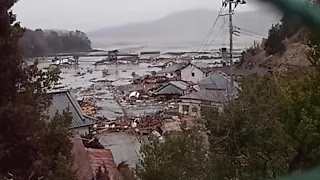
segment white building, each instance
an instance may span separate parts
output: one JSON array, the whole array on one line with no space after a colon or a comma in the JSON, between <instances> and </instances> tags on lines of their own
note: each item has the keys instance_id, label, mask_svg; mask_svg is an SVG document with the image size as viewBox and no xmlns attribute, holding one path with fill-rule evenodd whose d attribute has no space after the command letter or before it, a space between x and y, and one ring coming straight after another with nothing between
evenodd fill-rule
<instances>
[{"instance_id":1,"label":"white building","mask_svg":"<svg viewBox=\"0 0 320 180\"><path fill-rule=\"evenodd\" d=\"M203 79L209 75L208 66L209 68L208 64L204 63L189 63L179 71L181 71L181 80L184 81L188 82L192 82L196 84Z\"/></svg>"},{"instance_id":2,"label":"white building","mask_svg":"<svg viewBox=\"0 0 320 180\"><path fill-rule=\"evenodd\" d=\"M201 117L201 113L204 107L216 107L218 112L223 112L223 108L224 104L228 101L228 96L226 92L224 91L200 90L202 91L195 92L178 98L182 101L180 102L179 103L179 113L184 115L188 115L196 117Z\"/></svg>"}]
</instances>

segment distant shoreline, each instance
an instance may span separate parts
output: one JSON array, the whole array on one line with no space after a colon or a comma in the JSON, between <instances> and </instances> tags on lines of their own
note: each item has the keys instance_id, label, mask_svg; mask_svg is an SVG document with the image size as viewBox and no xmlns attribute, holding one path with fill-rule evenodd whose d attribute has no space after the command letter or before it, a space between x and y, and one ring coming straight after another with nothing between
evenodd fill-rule
<instances>
[{"instance_id":1,"label":"distant shoreline","mask_svg":"<svg viewBox=\"0 0 320 180\"><path fill-rule=\"evenodd\" d=\"M43 57L50 57L48 58L59 57L73 56L86 57L103 57L108 56L108 52L104 50L102 50L94 49L94 50L87 52L80 52L62 53L45 56ZM164 55L179 55L190 54L192 53L201 55L202 54L211 54L217 52L219 52L218 48L217 50L207 51L199 52L201 51L172 51L162 52L159 54ZM150 51L142 51L140 52L133 53L121 52L117 55L119 56L139 56L141 52L152 52ZM234 49L233 51L233 55L236 56L240 56L241 54L244 49ZM40 58L38 57L29 57L32 58Z\"/></svg>"}]
</instances>

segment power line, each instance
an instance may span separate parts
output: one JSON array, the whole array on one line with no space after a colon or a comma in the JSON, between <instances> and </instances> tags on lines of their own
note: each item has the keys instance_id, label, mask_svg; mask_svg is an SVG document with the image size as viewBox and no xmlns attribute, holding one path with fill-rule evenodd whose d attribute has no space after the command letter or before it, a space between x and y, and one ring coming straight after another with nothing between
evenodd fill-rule
<instances>
[{"instance_id":1,"label":"power line","mask_svg":"<svg viewBox=\"0 0 320 180\"><path fill-rule=\"evenodd\" d=\"M249 34L244 32L240 32L240 34L251 37L255 38L264 39L264 37L261 37Z\"/></svg>"},{"instance_id":2,"label":"power line","mask_svg":"<svg viewBox=\"0 0 320 180\"><path fill-rule=\"evenodd\" d=\"M266 37L258 33L256 33L252 31L247 30L239 27L234 26L235 29L246 32L246 33L250 33L250 34L259 36L264 37Z\"/></svg>"},{"instance_id":3,"label":"power line","mask_svg":"<svg viewBox=\"0 0 320 180\"><path fill-rule=\"evenodd\" d=\"M209 44L209 46L212 45L215 40L218 36L220 32L223 28L225 24L225 21L223 21L223 23L219 29L217 33L214 37Z\"/></svg>"},{"instance_id":4,"label":"power line","mask_svg":"<svg viewBox=\"0 0 320 180\"><path fill-rule=\"evenodd\" d=\"M209 31L203 42L202 41L200 48L196 51L199 51L201 47L202 47L205 45L212 34L213 32L213 30L217 23L221 13L223 11L224 7L222 6L220 9L218 14L216 18L214 23L213 24L213 25ZM201 52L202 51L203 51L204 48L202 48Z\"/></svg>"}]
</instances>

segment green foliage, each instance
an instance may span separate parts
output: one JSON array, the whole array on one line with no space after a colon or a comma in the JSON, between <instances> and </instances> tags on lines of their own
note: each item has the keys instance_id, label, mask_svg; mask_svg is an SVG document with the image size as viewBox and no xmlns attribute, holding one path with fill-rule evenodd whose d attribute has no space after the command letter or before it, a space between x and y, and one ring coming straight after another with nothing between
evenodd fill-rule
<instances>
[{"instance_id":1,"label":"green foliage","mask_svg":"<svg viewBox=\"0 0 320 180\"><path fill-rule=\"evenodd\" d=\"M75 32L71 31L66 33L59 33L55 31L43 32L40 28L34 31L27 29L24 35L20 41L20 46L23 50L24 56L30 57L51 55L59 53L82 52L92 51L91 42L84 32L76 30Z\"/></svg>"},{"instance_id":2,"label":"green foliage","mask_svg":"<svg viewBox=\"0 0 320 180\"><path fill-rule=\"evenodd\" d=\"M58 79L58 70L43 72L37 68L37 62L30 66L24 66L19 49L19 38L23 35L23 30L18 23L15 23L15 16L10 10L16 1L14 0L5 0L5 2L0 4L1 8L0 29L0 65L0 118L0 177L6 176L10 172L13 176L14 180L24 180L22 179L37 180L40 178L47 180L56 179L74 179L73 173L71 167L72 162L70 134L68 129L70 122L70 117L68 114L58 115L50 121L44 114L50 103L50 97L46 96L46 92Z\"/></svg>"},{"instance_id":3,"label":"green foliage","mask_svg":"<svg viewBox=\"0 0 320 180\"><path fill-rule=\"evenodd\" d=\"M207 128L209 131L209 141L211 146L212 160L212 166L217 168L217 179L231 179L235 178L244 179L249 179L270 178L286 172L288 168L286 162L287 155L291 153L292 149L288 143L290 142L281 126L279 114L287 97L282 93L282 89L275 78L271 77L266 77L262 78L256 77L252 77L241 82L243 91L237 101L231 103L225 107L225 112L219 116L216 113L206 112L205 116L207 121Z\"/></svg>"},{"instance_id":4,"label":"green foliage","mask_svg":"<svg viewBox=\"0 0 320 180\"><path fill-rule=\"evenodd\" d=\"M281 54L285 52L285 46L283 42L284 39L282 34L281 33L281 29L282 25L278 23L279 24L273 25L269 31L268 37L265 43L265 48L267 55L273 55L279 53Z\"/></svg>"},{"instance_id":5,"label":"green foliage","mask_svg":"<svg viewBox=\"0 0 320 180\"><path fill-rule=\"evenodd\" d=\"M165 143L161 143L158 139L151 140L151 143L143 145L141 151L143 155L143 159L140 166L137 169L137 176L143 180L197 180L210 179L207 175L209 171L208 163L209 157L206 146L204 141L204 137L195 130L186 130L180 134L171 135L165 136Z\"/></svg>"},{"instance_id":6,"label":"green foliage","mask_svg":"<svg viewBox=\"0 0 320 180\"><path fill-rule=\"evenodd\" d=\"M306 170L318 165L320 158L319 138L320 136L320 125L319 120L320 114L320 72L318 67L318 63L312 63L317 67L310 70L302 77L288 80L288 76L278 77L273 76L265 77L252 77L245 79L242 83L242 87L243 91L238 99L225 107L225 113L219 115L209 112L205 115L209 132L209 140L211 147L212 161L213 167L219 167L217 179L232 179L236 178L241 179L265 179L274 178L299 170ZM319 49L316 45L309 57L311 62L315 62L319 60Z\"/></svg>"},{"instance_id":7,"label":"green foliage","mask_svg":"<svg viewBox=\"0 0 320 180\"><path fill-rule=\"evenodd\" d=\"M285 12L282 17L281 22L275 25L272 25L271 29L269 31L268 37L266 42L265 45L267 55L280 54L280 55L286 51L285 46L283 42L286 38L289 38L296 34L300 28L304 25L302 20L297 16L293 16L291 13ZM305 2L308 3L310 2Z\"/></svg>"}]
</instances>

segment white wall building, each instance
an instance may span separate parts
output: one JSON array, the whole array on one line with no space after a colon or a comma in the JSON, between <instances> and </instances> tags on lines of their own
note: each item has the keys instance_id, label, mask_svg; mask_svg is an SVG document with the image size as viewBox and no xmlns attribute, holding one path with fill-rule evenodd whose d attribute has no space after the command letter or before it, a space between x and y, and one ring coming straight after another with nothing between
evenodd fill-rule
<instances>
[{"instance_id":1,"label":"white wall building","mask_svg":"<svg viewBox=\"0 0 320 180\"><path fill-rule=\"evenodd\" d=\"M206 90L202 90L197 92L196 92L180 97L181 102L179 102L179 113L184 115L188 115L196 117L201 117L201 113L204 107L216 107L218 112L223 112L223 107L224 105L228 100L227 94L223 91Z\"/></svg>"},{"instance_id":2,"label":"white wall building","mask_svg":"<svg viewBox=\"0 0 320 180\"><path fill-rule=\"evenodd\" d=\"M198 66L198 65L191 63L188 64L188 65L181 69L181 80L184 81L188 82L192 82L196 84L203 79L208 76L208 72L203 68Z\"/></svg>"}]
</instances>

